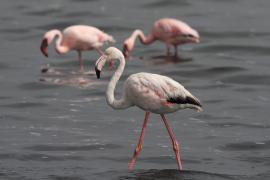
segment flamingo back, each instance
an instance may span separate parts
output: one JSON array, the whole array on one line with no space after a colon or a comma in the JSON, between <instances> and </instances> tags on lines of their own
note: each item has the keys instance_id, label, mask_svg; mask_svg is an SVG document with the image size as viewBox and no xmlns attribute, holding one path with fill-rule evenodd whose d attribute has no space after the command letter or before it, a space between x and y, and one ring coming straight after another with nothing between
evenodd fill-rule
<instances>
[{"instance_id":1,"label":"flamingo back","mask_svg":"<svg viewBox=\"0 0 270 180\"><path fill-rule=\"evenodd\" d=\"M75 25L67 28L63 31L63 40L62 45L69 46L71 50L72 49L79 50L89 50L101 47L102 46L104 42L112 40L113 38L107 34L103 32L97 28L91 26L81 25Z\"/></svg>"},{"instance_id":2,"label":"flamingo back","mask_svg":"<svg viewBox=\"0 0 270 180\"><path fill-rule=\"evenodd\" d=\"M201 106L198 99L195 97L180 84L172 79L168 77L156 74L146 73L138 73L130 76L127 80L125 86L126 95L129 100L135 105L139 107L144 110L160 114L165 113L169 113L174 112L180 109L187 108L196 108Z\"/></svg>"}]
</instances>

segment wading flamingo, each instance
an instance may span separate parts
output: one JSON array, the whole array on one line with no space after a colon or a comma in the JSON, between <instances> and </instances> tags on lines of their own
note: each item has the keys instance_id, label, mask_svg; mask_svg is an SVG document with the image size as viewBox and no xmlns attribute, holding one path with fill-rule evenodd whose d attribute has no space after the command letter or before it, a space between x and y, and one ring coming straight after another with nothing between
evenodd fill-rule
<instances>
[{"instance_id":1,"label":"wading flamingo","mask_svg":"<svg viewBox=\"0 0 270 180\"><path fill-rule=\"evenodd\" d=\"M133 32L131 36L124 41L123 48L123 53L125 57L129 57L130 54L134 47L135 41L138 36L140 41L140 42L145 45L151 44L152 43L157 40L161 41L165 43L167 47L167 55L171 54L170 53L170 47L174 45L175 51L175 56L177 56L177 46L182 44L191 43L198 43L200 38L198 32L185 23L179 20L170 18L164 18L156 21L153 26L151 31L148 36L145 36L143 32L142 31L138 29Z\"/></svg>"},{"instance_id":2,"label":"wading flamingo","mask_svg":"<svg viewBox=\"0 0 270 180\"><path fill-rule=\"evenodd\" d=\"M82 50L83 51L92 50L96 50L101 56L103 53L100 48L103 46L104 42L115 42L113 37L107 34L95 27L83 25L74 25L66 28L62 32L56 29L51 30L45 33L40 47L41 52L47 57L48 57L48 45L53 41L55 37L57 38L56 43L55 49L57 53L61 54L69 52L71 50L76 50L78 53L78 58L80 65L81 70L83 70Z\"/></svg>"},{"instance_id":3,"label":"wading flamingo","mask_svg":"<svg viewBox=\"0 0 270 180\"><path fill-rule=\"evenodd\" d=\"M120 62L118 67L111 79L108 85L106 93L106 98L107 102L112 108L117 109L124 109L128 108L132 106L137 106L145 111L145 116L143 125L139 139L138 143L134 152L133 157L129 164L129 170L132 170L136 162L139 152L141 151L146 128L148 119L151 112L153 113L160 114L172 141L173 149L174 150L179 170L182 170L182 166L180 158L180 151L178 143L174 136L172 131L166 119L164 114L171 113L179 110L188 108L193 109L197 111L202 111L201 105L199 100L195 97L180 84L172 79L168 77L156 74L146 73L143 72L130 75L125 82L123 95L121 99L115 99L114 94L115 88L118 81L124 70L125 64L125 59L121 51L113 47L109 47L105 52L96 62L96 66L95 67L97 78L100 78L100 73L102 69L106 62L111 60L116 59Z\"/></svg>"}]
</instances>

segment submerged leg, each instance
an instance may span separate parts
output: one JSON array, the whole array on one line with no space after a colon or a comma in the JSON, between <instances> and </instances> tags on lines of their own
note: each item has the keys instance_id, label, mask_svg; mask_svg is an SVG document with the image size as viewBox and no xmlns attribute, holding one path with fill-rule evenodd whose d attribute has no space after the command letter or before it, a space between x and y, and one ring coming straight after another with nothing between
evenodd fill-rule
<instances>
[{"instance_id":1,"label":"submerged leg","mask_svg":"<svg viewBox=\"0 0 270 180\"><path fill-rule=\"evenodd\" d=\"M80 65L80 70L83 71L84 71L83 62L82 56L82 52L80 51L78 51L78 58Z\"/></svg>"},{"instance_id":2,"label":"submerged leg","mask_svg":"<svg viewBox=\"0 0 270 180\"><path fill-rule=\"evenodd\" d=\"M134 168L139 152L142 150L143 141L145 133L145 131L147 124L149 118L150 112L146 112L145 115L145 117L143 125L139 139L138 143L134 152L133 157L128 166L128 169L131 170Z\"/></svg>"},{"instance_id":3,"label":"submerged leg","mask_svg":"<svg viewBox=\"0 0 270 180\"><path fill-rule=\"evenodd\" d=\"M173 146L173 150L174 150L177 162L178 168L180 170L182 170L182 165L180 157L180 152L179 145L173 134L173 133L164 115L165 114L161 114L162 119L164 123L169 134L172 141Z\"/></svg>"},{"instance_id":4,"label":"submerged leg","mask_svg":"<svg viewBox=\"0 0 270 180\"><path fill-rule=\"evenodd\" d=\"M174 46L175 52L174 56L177 57L178 55L178 48L177 47L179 46L175 45Z\"/></svg>"},{"instance_id":5,"label":"submerged leg","mask_svg":"<svg viewBox=\"0 0 270 180\"><path fill-rule=\"evenodd\" d=\"M170 54L170 44L166 44L167 52L167 56L171 55Z\"/></svg>"}]
</instances>

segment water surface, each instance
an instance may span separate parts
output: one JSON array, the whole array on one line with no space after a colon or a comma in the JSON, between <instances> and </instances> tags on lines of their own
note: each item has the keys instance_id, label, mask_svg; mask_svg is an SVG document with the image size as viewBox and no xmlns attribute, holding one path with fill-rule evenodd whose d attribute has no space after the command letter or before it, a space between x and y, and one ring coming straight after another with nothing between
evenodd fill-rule
<instances>
[{"instance_id":1,"label":"water surface","mask_svg":"<svg viewBox=\"0 0 270 180\"><path fill-rule=\"evenodd\" d=\"M87 0L12 1L2 0L0 4L0 53L0 81L1 85L0 106L0 179L38 179L61 180L112 179L213 179L221 180L234 179L268 179L270 166L270 130L269 115L270 99L269 90L270 78L269 15L270 2L266 0L255 1L249 0L225 1L206 0L200 2L193 0L169 0L129 1L119 0L111 2L100 0L85 1ZM143 149L140 155L134 171L127 171L127 165L132 155L142 124L144 112L137 108L118 111L111 109L106 103L104 96L106 85L112 72L105 68L101 80L97 80L93 73L95 60L99 57L96 52L87 52L83 54L89 74L81 75L78 71L77 53L73 52L59 56L51 46L48 59L42 56L39 47L43 33L50 29L57 28L61 29L73 24L87 24L96 26L114 36L117 41L115 46L121 48L123 40L137 27L148 33L154 21L162 17L172 17L184 20L201 33L201 43L186 45L179 48L179 58L165 56L165 46L158 42L150 46L144 46L137 43L117 90L117 98L122 94L122 82L130 74L143 71L167 75L180 82L203 102L204 111L200 114L188 109L167 116L177 138L180 142L184 170L181 174L177 171L170 140L159 116L151 115ZM49 63L53 72L41 73L40 69Z\"/></svg>"}]
</instances>

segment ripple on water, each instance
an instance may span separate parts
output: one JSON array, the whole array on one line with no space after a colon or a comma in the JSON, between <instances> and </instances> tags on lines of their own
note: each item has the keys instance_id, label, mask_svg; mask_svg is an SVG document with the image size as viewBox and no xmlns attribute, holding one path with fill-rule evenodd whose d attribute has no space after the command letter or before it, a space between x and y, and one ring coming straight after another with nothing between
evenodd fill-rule
<instances>
[{"instance_id":1,"label":"ripple on water","mask_svg":"<svg viewBox=\"0 0 270 180\"><path fill-rule=\"evenodd\" d=\"M269 47L261 46L244 45L226 44L211 44L213 45L209 45L201 46L196 48L196 51L201 52L207 53L205 52L211 53L215 53L228 51L233 52L241 52L250 54L250 53L254 54L255 53L262 55L269 55L270 53L270 49Z\"/></svg>"},{"instance_id":2,"label":"ripple on water","mask_svg":"<svg viewBox=\"0 0 270 180\"><path fill-rule=\"evenodd\" d=\"M270 76L268 75L264 75L248 74L244 74L240 75L236 75L228 77L222 78L221 81L227 83L241 84L254 85L269 85L270 83Z\"/></svg>"},{"instance_id":3,"label":"ripple on water","mask_svg":"<svg viewBox=\"0 0 270 180\"><path fill-rule=\"evenodd\" d=\"M212 38L216 38L214 39L221 38L241 38L258 37L262 37L269 36L270 34L269 32L259 32L245 31L239 32L241 31L232 31L220 32L210 31L206 31L200 30L200 33L202 37L207 38L205 37Z\"/></svg>"},{"instance_id":4,"label":"ripple on water","mask_svg":"<svg viewBox=\"0 0 270 180\"><path fill-rule=\"evenodd\" d=\"M47 106L49 105L45 103L33 102L20 102L16 103L9 104L3 105L1 105L1 107L16 108L16 109L31 108L38 108L46 106Z\"/></svg>"},{"instance_id":5,"label":"ripple on water","mask_svg":"<svg viewBox=\"0 0 270 180\"><path fill-rule=\"evenodd\" d=\"M9 120L24 121L29 121L31 118L23 116L16 115L12 114L3 114L5 115L0 115L0 120L4 120L11 121Z\"/></svg>"},{"instance_id":6,"label":"ripple on water","mask_svg":"<svg viewBox=\"0 0 270 180\"><path fill-rule=\"evenodd\" d=\"M210 114L206 113L202 113L194 117L196 118L204 120L233 120L237 117L229 116L217 116Z\"/></svg>"},{"instance_id":7,"label":"ripple on water","mask_svg":"<svg viewBox=\"0 0 270 180\"><path fill-rule=\"evenodd\" d=\"M176 0L158 0L160 1L149 2L151 3L146 3L143 5L142 6L142 7L147 8L157 8L172 7L170 6L176 7L174 6L183 7L188 6L191 4L186 0L180 0L182 1Z\"/></svg>"},{"instance_id":8,"label":"ripple on water","mask_svg":"<svg viewBox=\"0 0 270 180\"><path fill-rule=\"evenodd\" d=\"M73 176L75 175L71 176L66 176L54 175L50 175L48 176L50 180L86 180L86 179L79 176Z\"/></svg>"},{"instance_id":9,"label":"ripple on water","mask_svg":"<svg viewBox=\"0 0 270 180\"><path fill-rule=\"evenodd\" d=\"M230 74L236 72L240 72L245 70L245 68L239 67L229 66L226 66L222 67L215 67L203 69L199 69L185 70L181 69L178 71L170 71L167 73L165 74L178 75L182 77L189 77L204 78L215 77L227 74Z\"/></svg>"},{"instance_id":10,"label":"ripple on water","mask_svg":"<svg viewBox=\"0 0 270 180\"><path fill-rule=\"evenodd\" d=\"M226 144L225 146L220 147L220 149L230 151L242 151L259 150L266 150L270 149L270 142L269 140L267 141L255 142L249 141L245 142L233 143Z\"/></svg>"},{"instance_id":11,"label":"ripple on water","mask_svg":"<svg viewBox=\"0 0 270 180\"><path fill-rule=\"evenodd\" d=\"M35 11L30 11L24 12L24 14L32 16L46 16L51 15L49 16L61 14L62 12L62 10L58 8L50 8L52 9L47 9Z\"/></svg>"},{"instance_id":12,"label":"ripple on water","mask_svg":"<svg viewBox=\"0 0 270 180\"><path fill-rule=\"evenodd\" d=\"M149 163L162 164L175 164L175 157L173 156L160 156L156 157L145 157L140 159L140 161L149 162ZM185 163L189 163L198 164L202 163L198 160L184 159L180 159Z\"/></svg>"},{"instance_id":13,"label":"ripple on water","mask_svg":"<svg viewBox=\"0 0 270 180\"><path fill-rule=\"evenodd\" d=\"M101 25L97 27L102 30L103 30L103 31L108 33L111 32L109 33L116 32L129 32L129 33L135 30L133 29L135 28L125 26L121 26L117 25L109 26L105 25Z\"/></svg>"},{"instance_id":14,"label":"ripple on water","mask_svg":"<svg viewBox=\"0 0 270 180\"><path fill-rule=\"evenodd\" d=\"M237 158L238 159L241 161L245 161L251 163L255 163L262 164L268 166L270 166L270 159L269 155L268 157L263 156L265 157L253 156L246 156L244 155Z\"/></svg>"},{"instance_id":15,"label":"ripple on water","mask_svg":"<svg viewBox=\"0 0 270 180\"><path fill-rule=\"evenodd\" d=\"M69 0L75 2L75 3L82 2L94 2L99 0Z\"/></svg>"},{"instance_id":16,"label":"ripple on water","mask_svg":"<svg viewBox=\"0 0 270 180\"><path fill-rule=\"evenodd\" d=\"M42 30L47 31L47 30L56 29L62 30L69 26L76 24L78 23L75 21L65 21L67 22L62 21L60 22L50 23L45 25L37 26L34 28Z\"/></svg>"},{"instance_id":17,"label":"ripple on water","mask_svg":"<svg viewBox=\"0 0 270 180\"><path fill-rule=\"evenodd\" d=\"M8 153L2 153L4 154L0 154L0 159L3 160L11 160L28 161L57 161L74 160L82 160L86 158L84 158L79 156L63 155L54 155L40 154L34 153L36 154L26 154Z\"/></svg>"},{"instance_id":18,"label":"ripple on water","mask_svg":"<svg viewBox=\"0 0 270 180\"><path fill-rule=\"evenodd\" d=\"M28 33L32 30L28 28L23 28L17 27L15 28L4 28L0 29L0 32L3 34L9 34L20 35ZM7 35L6 37L8 37Z\"/></svg>"},{"instance_id":19,"label":"ripple on water","mask_svg":"<svg viewBox=\"0 0 270 180\"><path fill-rule=\"evenodd\" d=\"M50 89L59 88L59 86L52 84L48 84L37 82L31 82L27 83L23 83L18 86L19 89L24 90L39 90Z\"/></svg>"},{"instance_id":20,"label":"ripple on water","mask_svg":"<svg viewBox=\"0 0 270 180\"><path fill-rule=\"evenodd\" d=\"M87 151L92 150L109 149L118 149L122 147L122 146L114 144L92 144L88 145L37 145L25 147L25 149L36 151Z\"/></svg>"},{"instance_id":21,"label":"ripple on water","mask_svg":"<svg viewBox=\"0 0 270 180\"><path fill-rule=\"evenodd\" d=\"M270 125L258 124L247 124L243 123L231 122L223 122L219 123L208 123L209 126L220 128L233 127L249 128L262 129L269 129L270 127Z\"/></svg>"},{"instance_id":22,"label":"ripple on water","mask_svg":"<svg viewBox=\"0 0 270 180\"><path fill-rule=\"evenodd\" d=\"M197 179L206 180L234 180L247 179L247 177L241 176L222 174L213 173L200 171L184 170L180 172L177 170L172 169L168 169L160 170L153 169L151 170L138 170L131 172L121 172L111 171L102 173L98 173L95 175L99 178L103 178L110 177L109 179L117 179L124 180L128 179L130 180L134 179L139 180L137 179L150 180L165 180L163 179L170 180L193 180Z\"/></svg>"},{"instance_id":23,"label":"ripple on water","mask_svg":"<svg viewBox=\"0 0 270 180\"><path fill-rule=\"evenodd\" d=\"M80 17L78 18L83 17L94 17L96 18L101 17L105 17L105 15L92 12L88 11L81 11L79 12L67 12L61 15L60 16L60 17L67 18L73 18Z\"/></svg>"},{"instance_id":24,"label":"ripple on water","mask_svg":"<svg viewBox=\"0 0 270 180\"><path fill-rule=\"evenodd\" d=\"M0 62L0 69L3 70L10 69L9 65L6 63Z\"/></svg>"}]
</instances>

